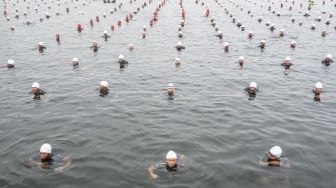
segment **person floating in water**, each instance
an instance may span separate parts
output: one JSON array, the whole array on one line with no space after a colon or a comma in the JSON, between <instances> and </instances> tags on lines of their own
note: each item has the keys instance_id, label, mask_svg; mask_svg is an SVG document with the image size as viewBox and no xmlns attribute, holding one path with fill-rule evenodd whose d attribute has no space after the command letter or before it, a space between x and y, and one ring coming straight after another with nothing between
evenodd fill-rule
<instances>
[{"instance_id":1,"label":"person floating in water","mask_svg":"<svg viewBox=\"0 0 336 188\"><path fill-rule=\"evenodd\" d=\"M109 92L109 90L108 85L109 85L107 81L101 81L99 85L99 96L103 97L107 95Z\"/></svg>"},{"instance_id":2,"label":"person floating in water","mask_svg":"<svg viewBox=\"0 0 336 188\"><path fill-rule=\"evenodd\" d=\"M261 40L259 46L257 47L261 47L259 48L264 49L266 46L266 41L265 40Z\"/></svg>"},{"instance_id":3,"label":"person floating in water","mask_svg":"<svg viewBox=\"0 0 336 188\"><path fill-rule=\"evenodd\" d=\"M103 34L102 39L103 37L105 41L108 41L106 40L112 36L108 35L107 31L105 30Z\"/></svg>"},{"instance_id":4,"label":"person floating in water","mask_svg":"<svg viewBox=\"0 0 336 188\"><path fill-rule=\"evenodd\" d=\"M315 94L314 99L316 101L320 101L320 95L322 91L323 85L321 82L317 82L315 85L315 88L311 91Z\"/></svg>"},{"instance_id":5,"label":"person floating in water","mask_svg":"<svg viewBox=\"0 0 336 188\"><path fill-rule=\"evenodd\" d=\"M118 63L123 64L128 64L128 61L125 60L124 55L120 54L118 57Z\"/></svg>"},{"instance_id":6,"label":"person floating in water","mask_svg":"<svg viewBox=\"0 0 336 188\"><path fill-rule=\"evenodd\" d=\"M74 57L72 63L74 67L79 65L79 59L76 57Z\"/></svg>"},{"instance_id":7,"label":"person floating in water","mask_svg":"<svg viewBox=\"0 0 336 188\"><path fill-rule=\"evenodd\" d=\"M323 60L322 59L322 64L327 65L325 66L329 66L332 62L333 64L332 55L333 54L327 54L326 58Z\"/></svg>"},{"instance_id":8,"label":"person floating in water","mask_svg":"<svg viewBox=\"0 0 336 188\"><path fill-rule=\"evenodd\" d=\"M167 93L169 97L173 97L174 95L174 85L171 83L169 83L167 87Z\"/></svg>"},{"instance_id":9,"label":"person floating in water","mask_svg":"<svg viewBox=\"0 0 336 188\"><path fill-rule=\"evenodd\" d=\"M44 52L44 48L45 50L46 48L43 43L44 42L39 42L38 45L38 47L37 47L39 51L39 52L43 53Z\"/></svg>"},{"instance_id":10,"label":"person floating in water","mask_svg":"<svg viewBox=\"0 0 336 188\"><path fill-rule=\"evenodd\" d=\"M40 96L41 95L45 95L46 92L41 89L40 90L40 86L38 82L34 82L32 85L32 89L31 93L35 96L34 97L33 99L37 99L37 100L41 99Z\"/></svg>"},{"instance_id":11,"label":"person floating in water","mask_svg":"<svg viewBox=\"0 0 336 188\"><path fill-rule=\"evenodd\" d=\"M249 86L250 87L245 88L244 90L248 93L249 97L255 97L257 92L260 90L257 89L257 85L256 82L251 82Z\"/></svg>"},{"instance_id":12,"label":"person floating in water","mask_svg":"<svg viewBox=\"0 0 336 188\"><path fill-rule=\"evenodd\" d=\"M89 48L94 50L93 51L93 52L97 52L99 48L97 42L98 41L93 41L92 46Z\"/></svg>"},{"instance_id":13,"label":"person floating in water","mask_svg":"<svg viewBox=\"0 0 336 188\"><path fill-rule=\"evenodd\" d=\"M262 166L276 167L291 168L291 166L288 159L283 157L282 155L282 151L281 147L277 146L273 146L266 155L259 160L259 165Z\"/></svg>"},{"instance_id":14,"label":"person floating in water","mask_svg":"<svg viewBox=\"0 0 336 188\"><path fill-rule=\"evenodd\" d=\"M39 168L44 169L52 169L56 172L60 172L67 168L71 165L72 161L72 160L69 155L58 161L54 159L51 145L47 143L44 143L40 148L39 159L34 159L32 158L29 162L34 164L38 166ZM62 164L64 165L60 166L56 163L64 163Z\"/></svg>"},{"instance_id":15,"label":"person floating in water","mask_svg":"<svg viewBox=\"0 0 336 188\"><path fill-rule=\"evenodd\" d=\"M281 65L285 67L285 69L289 69L291 65L292 67L293 64L291 58L287 56L284 61Z\"/></svg>"},{"instance_id":16,"label":"person floating in water","mask_svg":"<svg viewBox=\"0 0 336 188\"><path fill-rule=\"evenodd\" d=\"M161 162L151 166L148 169L149 175L154 179L158 179L159 177L158 173L164 173L168 174L175 175L176 172L180 171L185 167L184 160L184 155L179 156L179 159L174 151L170 151L166 154L166 158L164 162Z\"/></svg>"},{"instance_id":17,"label":"person floating in water","mask_svg":"<svg viewBox=\"0 0 336 188\"><path fill-rule=\"evenodd\" d=\"M175 48L179 51L182 51L180 50L185 49L185 47L181 44L183 43L179 41L176 46Z\"/></svg>"},{"instance_id":18,"label":"person floating in water","mask_svg":"<svg viewBox=\"0 0 336 188\"><path fill-rule=\"evenodd\" d=\"M7 67L8 69L15 68L14 64L15 64L14 60L10 59L11 60L8 60L6 65L2 67Z\"/></svg>"}]
</instances>

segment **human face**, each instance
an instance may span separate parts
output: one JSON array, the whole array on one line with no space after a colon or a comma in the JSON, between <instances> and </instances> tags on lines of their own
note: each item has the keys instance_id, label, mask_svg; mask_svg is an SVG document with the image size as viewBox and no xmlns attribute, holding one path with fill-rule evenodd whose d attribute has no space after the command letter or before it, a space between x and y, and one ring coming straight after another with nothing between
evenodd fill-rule
<instances>
[{"instance_id":1,"label":"human face","mask_svg":"<svg viewBox=\"0 0 336 188\"><path fill-rule=\"evenodd\" d=\"M166 165L171 168L175 166L176 165L176 161L178 160L174 159L166 159Z\"/></svg>"},{"instance_id":2,"label":"human face","mask_svg":"<svg viewBox=\"0 0 336 188\"><path fill-rule=\"evenodd\" d=\"M255 91L257 89L254 87L250 87L251 92L252 91Z\"/></svg>"},{"instance_id":3,"label":"human face","mask_svg":"<svg viewBox=\"0 0 336 188\"><path fill-rule=\"evenodd\" d=\"M40 152L40 156L41 160L44 160L48 158L49 157L49 153L46 153Z\"/></svg>"},{"instance_id":4,"label":"human face","mask_svg":"<svg viewBox=\"0 0 336 188\"><path fill-rule=\"evenodd\" d=\"M167 88L168 95L173 95L174 91L174 88L172 87L168 87L168 90Z\"/></svg>"},{"instance_id":5,"label":"human face","mask_svg":"<svg viewBox=\"0 0 336 188\"><path fill-rule=\"evenodd\" d=\"M99 89L101 93L105 92L107 89L105 86L99 85Z\"/></svg>"},{"instance_id":6,"label":"human face","mask_svg":"<svg viewBox=\"0 0 336 188\"><path fill-rule=\"evenodd\" d=\"M33 95L34 94L38 94L40 90L39 88L33 87L32 90Z\"/></svg>"}]
</instances>

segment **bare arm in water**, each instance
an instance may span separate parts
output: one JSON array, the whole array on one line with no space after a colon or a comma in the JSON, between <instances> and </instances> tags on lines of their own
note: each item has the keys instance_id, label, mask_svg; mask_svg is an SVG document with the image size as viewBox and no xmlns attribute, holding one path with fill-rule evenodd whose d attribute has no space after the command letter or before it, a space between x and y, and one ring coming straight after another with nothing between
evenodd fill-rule
<instances>
[{"instance_id":1,"label":"bare arm in water","mask_svg":"<svg viewBox=\"0 0 336 188\"><path fill-rule=\"evenodd\" d=\"M63 162L64 160L65 165L60 167L55 168L55 172L60 172L67 168L72 164L72 160L70 156L66 156L68 157L64 157Z\"/></svg>"},{"instance_id":2,"label":"bare arm in water","mask_svg":"<svg viewBox=\"0 0 336 188\"><path fill-rule=\"evenodd\" d=\"M149 174L153 179L157 179L160 177L158 175L154 173L155 168L154 165L152 167L151 165L148 169Z\"/></svg>"}]
</instances>

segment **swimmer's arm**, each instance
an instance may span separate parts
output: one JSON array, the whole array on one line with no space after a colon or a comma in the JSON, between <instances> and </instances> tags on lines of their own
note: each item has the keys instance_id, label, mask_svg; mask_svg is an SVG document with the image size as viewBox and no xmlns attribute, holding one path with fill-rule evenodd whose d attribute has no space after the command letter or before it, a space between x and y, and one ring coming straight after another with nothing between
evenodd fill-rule
<instances>
[{"instance_id":1,"label":"swimmer's arm","mask_svg":"<svg viewBox=\"0 0 336 188\"><path fill-rule=\"evenodd\" d=\"M268 166L269 163L261 160L259 160L259 166Z\"/></svg>"},{"instance_id":2,"label":"swimmer's arm","mask_svg":"<svg viewBox=\"0 0 336 188\"><path fill-rule=\"evenodd\" d=\"M55 172L60 172L69 167L72 163L72 158L71 160L70 156L66 156L68 157L64 157L64 159L63 159L65 163L65 165L60 167L55 168Z\"/></svg>"},{"instance_id":3,"label":"swimmer's arm","mask_svg":"<svg viewBox=\"0 0 336 188\"><path fill-rule=\"evenodd\" d=\"M291 168L291 167L290 163L288 163L280 162L280 166L284 168Z\"/></svg>"},{"instance_id":4,"label":"swimmer's arm","mask_svg":"<svg viewBox=\"0 0 336 188\"><path fill-rule=\"evenodd\" d=\"M29 164L32 165L37 165L35 166L40 167L40 165L41 163L34 160L32 156L28 161Z\"/></svg>"},{"instance_id":5,"label":"swimmer's arm","mask_svg":"<svg viewBox=\"0 0 336 188\"><path fill-rule=\"evenodd\" d=\"M159 177L158 175L154 173L154 168L155 170L154 166L150 166L148 169L149 175L154 179L160 178Z\"/></svg>"}]
</instances>

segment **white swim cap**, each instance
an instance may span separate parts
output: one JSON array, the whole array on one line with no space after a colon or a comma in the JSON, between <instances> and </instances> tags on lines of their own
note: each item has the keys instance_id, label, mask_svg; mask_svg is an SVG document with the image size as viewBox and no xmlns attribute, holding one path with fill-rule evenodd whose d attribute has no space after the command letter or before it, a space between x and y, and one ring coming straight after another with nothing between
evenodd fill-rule
<instances>
[{"instance_id":1,"label":"white swim cap","mask_svg":"<svg viewBox=\"0 0 336 188\"><path fill-rule=\"evenodd\" d=\"M224 42L224 46L229 46L229 42Z\"/></svg>"},{"instance_id":2,"label":"white swim cap","mask_svg":"<svg viewBox=\"0 0 336 188\"><path fill-rule=\"evenodd\" d=\"M135 46L131 43L130 42L129 47L133 47Z\"/></svg>"},{"instance_id":3,"label":"white swim cap","mask_svg":"<svg viewBox=\"0 0 336 188\"><path fill-rule=\"evenodd\" d=\"M171 83L169 83L168 86L168 88L174 88L174 85Z\"/></svg>"},{"instance_id":4,"label":"white swim cap","mask_svg":"<svg viewBox=\"0 0 336 188\"><path fill-rule=\"evenodd\" d=\"M176 58L175 61L176 62L180 62L180 58Z\"/></svg>"},{"instance_id":5,"label":"white swim cap","mask_svg":"<svg viewBox=\"0 0 336 188\"><path fill-rule=\"evenodd\" d=\"M14 60L11 60L11 59L7 61L8 64L13 65L14 65L15 61L14 63Z\"/></svg>"},{"instance_id":6,"label":"white swim cap","mask_svg":"<svg viewBox=\"0 0 336 188\"><path fill-rule=\"evenodd\" d=\"M107 31L105 29L104 34L107 34Z\"/></svg>"},{"instance_id":7,"label":"white swim cap","mask_svg":"<svg viewBox=\"0 0 336 188\"><path fill-rule=\"evenodd\" d=\"M332 59L332 54L327 54L327 56L326 57L330 59Z\"/></svg>"},{"instance_id":8,"label":"white swim cap","mask_svg":"<svg viewBox=\"0 0 336 188\"><path fill-rule=\"evenodd\" d=\"M40 148L40 153L46 153L51 154L52 152L52 148L50 144L44 143L46 144L43 144Z\"/></svg>"},{"instance_id":9,"label":"white swim cap","mask_svg":"<svg viewBox=\"0 0 336 188\"><path fill-rule=\"evenodd\" d=\"M261 43L266 43L266 41L265 40L261 40Z\"/></svg>"},{"instance_id":10,"label":"white swim cap","mask_svg":"<svg viewBox=\"0 0 336 188\"><path fill-rule=\"evenodd\" d=\"M245 57L241 56L240 55L239 60L244 60L244 58Z\"/></svg>"},{"instance_id":11,"label":"white swim cap","mask_svg":"<svg viewBox=\"0 0 336 188\"><path fill-rule=\"evenodd\" d=\"M122 55L119 55L118 59L120 60L124 60L124 55L120 54Z\"/></svg>"},{"instance_id":12,"label":"white swim cap","mask_svg":"<svg viewBox=\"0 0 336 188\"><path fill-rule=\"evenodd\" d=\"M312 27L316 27L316 24L312 24Z\"/></svg>"},{"instance_id":13,"label":"white swim cap","mask_svg":"<svg viewBox=\"0 0 336 188\"><path fill-rule=\"evenodd\" d=\"M183 34L183 32L181 31L179 31L179 34Z\"/></svg>"},{"instance_id":14,"label":"white swim cap","mask_svg":"<svg viewBox=\"0 0 336 188\"><path fill-rule=\"evenodd\" d=\"M222 31L218 31L218 34L223 34L223 32Z\"/></svg>"},{"instance_id":15,"label":"white swim cap","mask_svg":"<svg viewBox=\"0 0 336 188\"><path fill-rule=\"evenodd\" d=\"M101 86L108 87L108 82L106 81L101 81L100 84Z\"/></svg>"},{"instance_id":16,"label":"white swim cap","mask_svg":"<svg viewBox=\"0 0 336 188\"><path fill-rule=\"evenodd\" d=\"M78 62L80 60L76 57L74 57L73 60L73 62Z\"/></svg>"},{"instance_id":17,"label":"white swim cap","mask_svg":"<svg viewBox=\"0 0 336 188\"><path fill-rule=\"evenodd\" d=\"M273 146L270 150L269 152L271 152L269 153L277 157L278 158L280 158L282 154L282 149L278 146Z\"/></svg>"},{"instance_id":18,"label":"white swim cap","mask_svg":"<svg viewBox=\"0 0 336 188\"><path fill-rule=\"evenodd\" d=\"M280 32L284 32L284 29L281 29Z\"/></svg>"},{"instance_id":19,"label":"white swim cap","mask_svg":"<svg viewBox=\"0 0 336 188\"><path fill-rule=\"evenodd\" d=\"M40 86L38 82L34 82L32 85L32 88L40 88Z\"/></svg>"},{"instance_id":20,"label":"white swim cap","mask_svg":"<svg viewBox=\"0 0 336 188\"><path fill-rule=\"evenodd\" d=\"M249 31L249 34L253 34L253 32L251 31Z\"/></svg>"},{"instance_id":21,"label":"white swim cap","mask_svg":"<svg viewBox=\"0 0 336 188\"><path fill-rule=\"evenodd\" d=\"M256 82L251 82L250 85L250 87L255 88L257 88L257 86Z\"/></svg>"},{"instance_id":22,"label":"white swim cap","mask_svg":"<svg viewBox=\"0 0 336 188\"><path fill-rule=\"evenodd\" d=\"M166 156L166 159L177 159L177 154L173 151L172 150L168 152Z\"/></svg>"},{"instance_id":23,"label":"white swim cap","mask_svg":"<svg viewBox=\"0 0 336 188\"><path fill-rule=\"evenodd\" d=\"M146 27L147 26L143 25L143 28L146 29Z\"/></svg>"},{"instance_id":24,"label":"white swim cap","mask_svg":"<svg viewBox=\"0 0 336 188\"><path fill-rule=\"evenodd\" d=\"M291 59L288 55L285 59L287 61L291 61Z\"/></svg>"},{"instance_id":25,"label":"white swim cap","mask_svg":"<svg viewBox=\"0 0 336 188\"><path fill-rule=\"evenodd\" d=\"M182 46L182 42L178 41L180 42L177 42L177 46Z\"/></svg>"},{"instance_id":26,"label":"white swim cap","mask_svg":"<svg viewBox=\"0 0 336 188\"><path fill-rule=\"evenodd\" d=\"M324 88L323 87L323 86L321 82L317 82L315 85L315 88L320 89Z\"/></svg>"},{"instance_id":27,"label":"white swim cap","mask_svg":"<svg viewBox=\"0 0 336 188\"><path fill-rule=\"evenodd\" d=\"M291 41L291 44L296 44L296 41L292 40L294 41Z\"/></svg>"},{"instance_id":28,"label":"white swim cap","mask_svg":"<svg viewBox=\"0 0 336 188\"><path fill-rule=\"evenodd\" d=\"M44 45L43 42L39 42L38 45L43 46Z\"/></svg>"}]
</instances>

